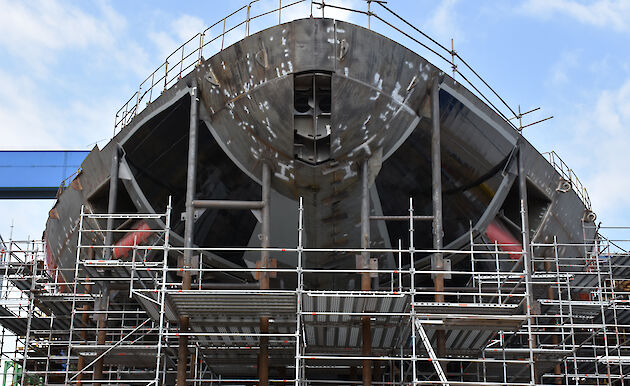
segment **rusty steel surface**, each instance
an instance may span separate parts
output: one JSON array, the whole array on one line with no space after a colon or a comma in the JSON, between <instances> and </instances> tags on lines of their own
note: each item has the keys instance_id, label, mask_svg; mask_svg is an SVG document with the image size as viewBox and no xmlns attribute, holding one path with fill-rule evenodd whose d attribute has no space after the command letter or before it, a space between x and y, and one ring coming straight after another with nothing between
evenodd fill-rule
<instances>
[{"instance_id":1,"label":"rusty steel surface","mask_svg":"<svg viewBox=\"0 0 630 386\"><path fill-rule=\"evenodd\" d=\"M201 99L197 199L259 200L260 169L263 162L268 162L272 170L273 199L283 202L278 211L295 209L297 197L304 197L306 246L345 247L360 246L360 162L368 159L372 210L374 216L405 214L408 196L414 198L420 214L431 214L430 111L430 84L435 80L439 82L445 246L461 247L470 222L481 233L499 211L510 217L514 191L510 192L510 174L516 174L513 152L520 135L464 87L408 49L367 29L331 19L303 19L268 29L240 41L208 59L144 110L101 151L94 150L84 163L80 179L83 191L68 189L59 197L56 209L64 219L50 219L47 231L54 257L67 263L73 260L73 251L64 240L73 238L72 228L80 204L103 209L111 150L119 145L124 149L120 171L128 209L151 212L173 194L175 207L183 209L187 131L179 129L188 125L189 86L196 78ZM572 192L557 191L558 173L524 140L525 165L529 182L537 188L539 200L531 231L538 241L553 233L567 242L581 238L581 221L585 208ZM319 103L330 103L326 132L329 148L322 161L308 162L296 158L294 82L296 76L315 73L330 75L330 99ZM248 213L227 212L209 208L199 215L194 240L197 245L246 245L256 241L251 235L260 232L256 219ZM400 238L405 239L404 224L371 222L371 246L389 246ZM306 264L334 267L353 267L355 257L321 254L306 257ZM245 256L208 254L207 261L214 266L241 266ZM429 247L431 240L422 230L430 230L430 224L419 224L417 245ZM271 234L271 246L285 243L294 244L295 235ZM175 239L181 242L183 223L175 218ZM392 256L380 256L382 264L392 266ZM223 236L212 229L239 229Z\"/></svg>"}]
</instances>

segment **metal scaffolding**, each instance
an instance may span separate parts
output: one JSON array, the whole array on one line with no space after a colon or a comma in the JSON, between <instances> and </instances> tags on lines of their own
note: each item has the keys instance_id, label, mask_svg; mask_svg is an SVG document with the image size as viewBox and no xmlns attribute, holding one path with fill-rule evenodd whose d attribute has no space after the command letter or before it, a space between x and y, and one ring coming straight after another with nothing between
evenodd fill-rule
<instances>
[{"instance_id":1,"label":"metal scaffolding","mask_svg":"<svg viewBox=\"0 0 630 386\"><path fill-rule=\"evenodd\" d=\"M630 325L630 255L601 235L578 246L557 243L531 244L531 273L527 272L524 253L503 250L502 245L485 243L480 235L471 234L469 250L439 250L451 260L468 259L468 269L435 270L417 265L417 256L434 254L436 250L419 250L401 244L395 249L345 249L303 248L302 239L303 211L301 205L296 221L299 245L285 248L183 248L169 243L170 205L163 214L81 214L74 279L66 282L46 257L42 242L10 240L2 244L1 348L3 361L16 371L13 379L24 384L173 384L177 371L179 339L187 336L186 384L237 384L258 383L258 354L263 338L268 346L269 382L296 384L361 384L360 369L367 359L371 365L373 384L508 385L557 384L622 384L630 366L630 344L625 333ZM366 272L364 268L339 270L304 267L303 258L316 251L352 254L389 252L398 257L396 270L372 269L367 273L378 278L379 286L363 291L314 289L304 285L310 275L360 276ZM260 267L236 269L212 269L203 264L203 254L208 251L247 251L294 255L295 268ZM270 289L254 286L224 287L204 278L217 274L270 276L297 283L294 288ZM151 234L152 243L139 245L95 245L85 240L108 232L138 235L142 232ZM435 301L436 289L416 284L436 273L444 276L443 301ZM188 252L201 258L202 263L184 267L174 264L171 257ZM362 321L367 317L370 321L371 336L370 355L362 353ZM107 231L94 226L113 218L124 225ZM158 218L165 222L166 228L129 226L140 221L150 223ZM464 277L468 285L452 288L448 279ZM190 288L184 290L181 277L188 271L193 278ZM444 331L445 353L438 353L438 331ZM178 321L183 315L189 319L189 331L181 331ZM413 232L414 210L410 200L409 232ZM106 249L123 258L101 259ZM346 379L329 379L330 374L347 373ZM268 318L267 331L261 331L260 319ZM577 256L564 252L578 250L584 251Z\"/></svg>"},{"instance_id":2,"label":"metal scaffolding","mask_svg":"<svg viewBox=\"0 0 630 386\"><path fill-rule=\"evenodd\" d=\"M196 84L192 85L184 241L171 241L172 207L170 197L163 213L116 213L120 153L113 153L107 213L93 213L83 206L77 225L78 244L64 246L77 253L74 267L60 269L45 248L45 241L1 241L0 250L1 291L0 296L0 350L5 372L13 384L229 385L290 383L296 385L526 385L561 384L623 385L630 363L630 342L625 334L630 325L630 253L602 235L602 227L583 233L596 235L578 244L559 243L555 238L542 243L530 241L526 175L518 144L514 149L518 162L521 243L511 244L491 243L484 233L470 229L467 247L457 250L443 249L439 102L437 77L432 88L432 128L431 137L432 215L417 215L410 197L407 216L373 215L369 197L368 160L361 165L361 244L351 248L304 247L305 216L301 197L294 221L298 245L269 247L271 174L268 164L261 167L261 201L195 200L198 113ZM207 30L193 37L173 54L182 59L168 61L149 76L116 116L115 131L129 123L143 106L197 65L205 46L235 28L260 16L250 16L251 2L246 8L246 21L226 30L226 17L213 26L224 30L210 42L204 40ZM225 246L195 247L193 226L196 207L260 211L260 247ZM370 221L406 221L410 238L394 248L370 248ZM220 268L211 265L212 253L245 253L261 254L256 266ZM358 262L355 269L320 268L305 264L310 254L333 253ZM551 152L548 158L590 211L589 197L570 169ZM417 249L414 245L415 224L419 221L433 222L433 249ZM360 289L343 289L312 285L318 276L361 282ZM450 61L372 12L368 1L368 12L355 11L385 23L455 66L458 55L434 42L452 57ZM380 269L374 258L383 253L397 257L394 269ZM404 21L378 1L372 1L398 19ZM278 6L278 19L282 10L303 1ZM278 255L292 264L278 266ZM310 1L323 9L330 5ZM479 78L502 103L498 94ZM471 85L494 108L493 104Z\"/></svg>"}]
</instances>

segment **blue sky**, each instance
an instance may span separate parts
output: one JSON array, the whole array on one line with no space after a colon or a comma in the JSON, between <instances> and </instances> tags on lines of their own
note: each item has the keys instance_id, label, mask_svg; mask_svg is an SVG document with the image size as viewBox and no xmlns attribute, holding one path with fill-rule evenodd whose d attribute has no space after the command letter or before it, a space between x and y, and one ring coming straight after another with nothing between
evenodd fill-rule
<instances>
[{"instance_id":1,"label":"blue sky","mask_svg":"<svg viewBox=\"0 0 630 386\"><path fill-rule=\"evenodd\" d=\"M630 224L630 179L626 170L630 164L630 133L626 125L630 116L630 0L523 0L515 1L493 0L467 1L389 0L388 6L446 46L453 37L456 50L515 108L520 104L523 110L542 108L527 118L527 123L553 114L552 120L525 129L525 136L541 151L556 150L582 180L589 191L595 212L606 225ZM0 149L89 149L95 144L104 145L111 136L115 112L131 95L141 81L163 62L167 54L191 36L243 5L244 1L64 1L56 0L19 2L0 0ZM10 223L15 222L14 234L19 237L40 237L51 201L0 201L0 234L8 235ZM373 21L372 28L408 46L444 69L449 67L400 35ZM326 11L326 15L367 25L367 17L340 11ZM331 0L326 2L365 10L365 2L358 0ZM285 12L283 21L309 15L309 6ZM279 0L260 0L251 11L255 14L276 4ZM252 32L277 21L276 14L252 26ZM233 42L245 33L240 27L229 37Z\"/></svg>"}]
</instances>

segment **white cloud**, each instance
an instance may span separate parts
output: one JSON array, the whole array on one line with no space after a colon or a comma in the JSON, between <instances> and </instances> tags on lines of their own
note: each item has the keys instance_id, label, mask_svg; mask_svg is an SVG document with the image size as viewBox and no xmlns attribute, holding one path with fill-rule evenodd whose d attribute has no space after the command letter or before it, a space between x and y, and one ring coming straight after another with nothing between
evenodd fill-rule
<instances>
[{"instance_id":1,"label":"white cloud","mask_svg":"<svg viewBox=\"0 0 630 386\"><path fill-rule=\"evenodd\" d=\"M75 7L69 6L53 1L15 2L0 0L0 7L3 11L0 15L0 44L6 46L15 54L23 54L34 49L40 49L57 50L70 47L85 47L89 44L96 44L101 45L111 40L111 32L108 20L99 20Z\"/></svg>"},{"instance_id":2,"label":"white cloud","mask_svg":"<svg viewBox=\"0 0 630 386\"><path fill-rule=\"evenodd\" d=\"M618 31L627 31L630 27L630 1L626 0L600 0L588 2L584 2L572 0L528 0L522 5L521 9L525 12L540 18L550 19L557 15L563 15L574 19L581 23L592 25L597 27L612 28Z\"/></svg>"},{"instance_id":3,"label":"white cloud","mask_svg":"<svg viewBox=\"0 0 630 386\"><path fill-rule=\"evenodd\" d=\"M199 18L189 15L182 15L173 21L171 24L172 29L181 42L183 42L189 39L196 34L202 32L205 27L204 21Z\"/></svg>"},{"instance_id":4,"label":"white cloud","mask_svg":"<svg viewBox=\"0 0 630 386\"><path fill-rule=\"evenodd\" d=\"M619 88L603 91L593 100L591 104L571 112L576 116L569 123L574 134L573 140L564 145L564 151L560 153L566 160L569 165L581 165L582 172L577 173L582 179L590 195L594 209L601 221L608 225L622 225L627 223L630 212L630 197L627 193L630 189L630 178L628 178L628 166L630 162L630 132L627 127L630 120L630 79L627 79Z\"/></svg>"},{"instance_id":5,"label":"white cloud","mask_svg":"<svg viewBox=\"0 0 630 386\"><path fill-rule=\"evenodd\" d=\"M140 44L127 36L127 21L105 2L93 3L94 9L88 10L78 8L75 3L66 3L55 0L37 0L30 2L12 2L0 0L0 51L7 54L0 66L0 132L2 136L1 148L38 148L42 149L81 148L102 138L111 136L115 112L126 97L119 86L129 75L145 77L149 72L146 52Z\"/></svg>"},{"instance_id":6,"label":"white cloud","mask_svg":"<svg viewBox=\"0 0 630 386\"><path fill-rule=\"evenodd\" d=\"M45 77L50 76L51 66L59 61L62 55L70 53L76 55L71 59L79 61L89 58L93 65L98 65L119 70L130 70L137 74L146 74L146 54L141 46L123 36L127 29L127 21L105 2L94 3L95 11L90 13L70 3L57 0L36 0L28 2L19 2L0 0L0 49L4 48L8 54L14 58L23 66L35 70L34 76Z\"/></svg>"},{"instance_id":7,"label":"white cloud","mask_svg":"<svg viewBox=\"0 0 630 386\"><path fill-rule=\"evenodd\" d=\"M579 62L579 52L575 51L563 51L560 55L560 57L556 63L552 65L550 75L552 84L556 85L556 86L568 83L570 78L568 72L574 69L578 66Z\"/></svg>"},{"instance_id":8,"label":"white cloud","mask_svg":"<svg viewBox=\"0 0 630 386\"><path fill-rule=\"evenodd\" d=\"M16 76L0 71L0 111L0 133L2 137L2 148L13 147L35 147L58 148L62 144L58 134L50 124L54 119L54 111L48 111L47 104L39 98L40 91L34 81L25 75Z\"/></svg>"},{"instance_id":9,"label":"white cloud","mask_svg":"<svg viewBox=\"0 0 630 386\"><path fill-rule=\"evenodd\" d=\"M157 49L159 58L164 60L176 49L191 38L205 29L205 24L201 18L185 14L178 17L169 23L169 28L165 30L150 33L149 36L150 40L154 43ZM198 46L198 42L191 42L191 49L196 43Z\"/></svg>"},{"instance_id":10,"label":"white cloud","mask_svg":"<svg viewBox=\"0 0 630 386\"><path fill-rule=\"evenodd\" d=\"M444 0L437 6L429 18L423 23L423 27L434 39L450 48L450 39L453 38L455 43L465 41L465 36L459 27L458 17L455 9L459 0Z\"/></svg>"},{"instance_id":11,"label":"white cloud","mask_svg":"<svg viewBox=\"0 0 630 386\"><path fill-rule=\"evenodd\" d=\"M48 217L48 213L54 204L54 200L0 200L0 234L6 242L12 233L14 240L41 239L45 226Z\"/></svg>"},{"instance_id":12,"label":"white cloud","mask_svg":"<svg viewBox=\"0 0 630 386\"><path fill-rule=\"evenodd\" d=\"M54 59L56 53L62 50L78 48L83 49L92 46L113 46L114 29L119 28L123 25L120 19L110 8L104 8L104 18L99 18L88 14L76 7L55 1L16 2L4 0L0 0L0 46L5 47L10 54L28 61L47 62Z\"/></svg>"},{"instance_id":13,"label":"white cloud","mask_svg":"<svg viewBox=\"0 0 630 386\"><path fill-rule=\"evenodd\" d=\"M114 101L106 97L95 95L91 98L71 100L71 98L56 100L45 94L40 82L36 81L25 75L13 75L0 70L0 134L2 138L1 149L48 149L87 148L88 144L105 137L112 138L113 116L119 101Z\"/></svg>"}]
</instances>

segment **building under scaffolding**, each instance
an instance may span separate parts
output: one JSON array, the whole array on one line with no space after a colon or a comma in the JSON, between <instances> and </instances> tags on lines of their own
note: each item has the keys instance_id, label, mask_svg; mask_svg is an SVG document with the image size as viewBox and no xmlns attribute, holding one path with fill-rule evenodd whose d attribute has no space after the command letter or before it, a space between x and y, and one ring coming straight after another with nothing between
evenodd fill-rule
<instances>
[{"instance_id":1,"label":"building under scaffolding","mask_svg":"<svg viewBox=\"0 0 630 386\"><path fill-rule=\"evenodd\" d=\"M233 385L290 383L296 385L354 384L447 385L623 384L630 362L626 329L630 327L630 254L600 234L585 188L555 153L540 154L522 137L522 113L503 113L492 101L504 102L454 50L441 46L379 2L367 2L367 10L352 10L368 18L368 29L323 17L328 4L311 2L323 15L281 24L281 11L306 2L298 1L256 13L250 3L184 43L145 81L116 116L114 139L102 149L95 148L58 194L42 241L3 240L0 246L2 276L0 349L11 384ZM369 29L377 21L444 61L453 71L452 78L417 54ZM237 28L246 28L246 38L224 48L224 37ZM250 35L250 25L267 17L279 17L271 27Z\"/></svg>"}]
</instances>

